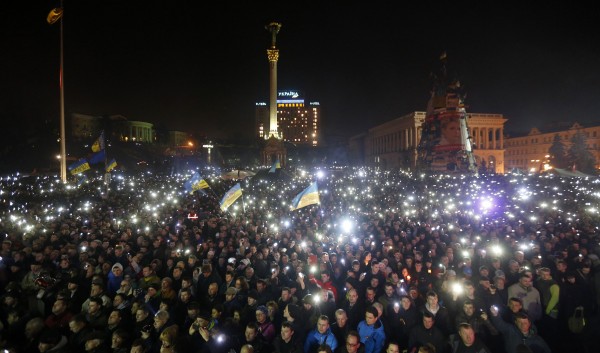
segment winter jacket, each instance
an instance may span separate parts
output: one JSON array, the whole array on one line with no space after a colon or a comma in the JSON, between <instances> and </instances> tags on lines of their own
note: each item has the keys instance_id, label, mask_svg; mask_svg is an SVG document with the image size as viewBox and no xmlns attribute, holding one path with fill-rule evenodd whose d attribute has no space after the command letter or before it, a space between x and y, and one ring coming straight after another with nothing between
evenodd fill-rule
<instances>
[{"instance_id":1,"label":"winter jacket","mask_svg":"<svg viewBox=\"0 0 600 353\"><path fill-rule=\"evenodd\" d=\"M455 338L451 343L452 353L490 353L490 351L486 345L478 338L476 338L473 344L469 347L465 346L460 338Z\"/></svg>"},{"instance_id":2,"label":"winter jacket","mask_svg":"<svg viewBox=\"0 0 600 353\"><path fill-rule=\"evenodd\" d=\"M335 351L338 346L337 340L334 334L332 332L330 327L326 332L327 333L322 334L316 329L311 330L307 336L304 346L304 352L307 353L317 352L317 348L322 344L326 344L330 347L332 351Z\"/></svg>"},{"instance_id":3,"label":"winter jacket","mask_svg":"<svg viewBox=\"0 0 600 353\"><path fill-rule=\"evenodd\" d=\"M373 325L368 325L364 320L359 323L358 327L358 331L360 338L361 343L365 346L365 353L377 353L381 352L385 344L386 336L384 331L384 327L381 321L379 320Z\"/></svg>"},{"instance_id":4,"label":"winter jacket","mask_svg":"<svg viewBox=\"0 0 600 353\"><path fill-rule=\"evenodd\" d=\"M532 351L537 352L552 353L546 342L538 335L533 325L530 329L528 334L524 335L515 324L510 324L506 322L498 316L492 316L492 322L497 329L502 333L505 343L505 349L506 353L517 353L517 346L522 343L529 347Z\"/></svg>"}]
</instances>

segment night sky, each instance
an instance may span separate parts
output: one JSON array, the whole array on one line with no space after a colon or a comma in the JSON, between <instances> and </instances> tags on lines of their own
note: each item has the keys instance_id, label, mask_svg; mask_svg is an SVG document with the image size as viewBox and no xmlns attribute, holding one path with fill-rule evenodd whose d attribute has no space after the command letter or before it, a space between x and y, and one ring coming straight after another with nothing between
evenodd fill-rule
<instances>
[{"instance_id":1,"label":"night sky","mask_svg":"<svg viewBox=\"0 0 600 353\"><path fill-rule=\"evenodd\" d=\"M396 1L314 1L279 2L247 1L65 0L65 89L66 111L97 115L122 114L129 119L164 124L167 128L223 137L250 132L253 125L255 101L268 101L268 62L265 53L271 39L264 26L274 19L284 24L278 36L279 59L279 89L295 89L303 92L307 100L321 102L325 135L351 136L378 124L417 110L425 110L430 88L429 73L436 66L440 53L447 51L449 72L458 74L467 94L468 112L501 113L508 117L507 130L514 134L555 121L576 121L587 124L600 122L600 14L579 4L523 4L519 2L424 2L418 5L409 5ZM59 25L49 26L45 19L50 9L59 5L58 1L20 0L3 4L4 19L0 25L1 55L0 115L2 119L22 119L26 121L59 120L58 68L59 60Z\"/></svg>"}]
</instances>

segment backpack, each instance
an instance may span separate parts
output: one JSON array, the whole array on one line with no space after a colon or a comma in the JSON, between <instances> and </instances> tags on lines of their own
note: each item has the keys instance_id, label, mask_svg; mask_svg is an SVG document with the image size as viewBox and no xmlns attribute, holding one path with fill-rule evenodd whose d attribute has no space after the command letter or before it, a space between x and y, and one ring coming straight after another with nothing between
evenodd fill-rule
<instances>
[{"instance_id":1,"label":"backpack","mask_svg":"<svg viewBox=\"0 0 600 353\"><path fill-rule=\"evenodd\" d=\"M569 316L568 323L568 327L571 332L577 334L582 332L585 326L584 310L583 306L580 306L576 307L570 318Z\"/></svg>"}]
</instances>

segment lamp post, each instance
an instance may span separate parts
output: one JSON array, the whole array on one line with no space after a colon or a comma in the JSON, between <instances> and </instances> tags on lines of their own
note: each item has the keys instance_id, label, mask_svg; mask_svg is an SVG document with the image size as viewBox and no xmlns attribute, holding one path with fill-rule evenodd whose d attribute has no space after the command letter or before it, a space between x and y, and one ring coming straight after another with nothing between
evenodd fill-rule
<instances>
[{"instance_id":1,"label":"lamp post","mask_svg":"<svg viewBox=\"0 0 600 353\"><path fill-rule=\"evenodd\" d=\"M204 144L203 147L204 149L205 147L208 151L207 156L207 164L210 165L211 163L211 151L213 147L214 149L214 145L211 145L213 144L209 142L208 144Z\"/></svg>"},{"instance_id":2,"label":"lamp post","mask_svg":"<svg viewBox=\"0 0 600 353\"><path fill-rule=\"evenodd\" d=\"M60 21L60 61L59 76L60 98L60 173L61 181L66 184L67 181L66 155L65 122L64 95L63 65L64 50L63 49L63 23L62 18L64 10L63 5L63 0L61 0L61 6L50 11L47 17L47 22L51 25L59 21Z\"/></svg>"}]
</instances>

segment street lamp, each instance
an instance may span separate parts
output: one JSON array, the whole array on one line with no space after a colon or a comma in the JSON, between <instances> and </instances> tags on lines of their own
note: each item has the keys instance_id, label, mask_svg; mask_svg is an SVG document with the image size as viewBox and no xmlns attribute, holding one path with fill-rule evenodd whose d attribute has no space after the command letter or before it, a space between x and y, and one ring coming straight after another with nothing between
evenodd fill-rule
<instances>
[{"instance_id":1,"label":"street lamp","mask_svg":"<svg viewBox=\"0 0 600 353\"><path fill-rule=\"evenodd\" d=\"M214 149L214 145L213 145L209 142L208 144L204 144L202 147L207 149L208 151L207 156L207 164L210 165L211 163L211 151L213 147Z\"/></svg>"},{"instance_id":2,"label":"street lamp","mask_svg":"<svg viewBox=\"0 0 600 353\"><path fill-rule=\"evenodd\" d=\"M63 23L62 18L64 10L63 5L63 1L61 0L61 5L59 8L55 8L51 10L47 17L47 22L51 25L59 21L60 21L60 63L59 76L60 98L60 172L60 176L63 183L67 183L66 152L65 125L64 99L63 64Z\"/></svg>"}]
</instances>

